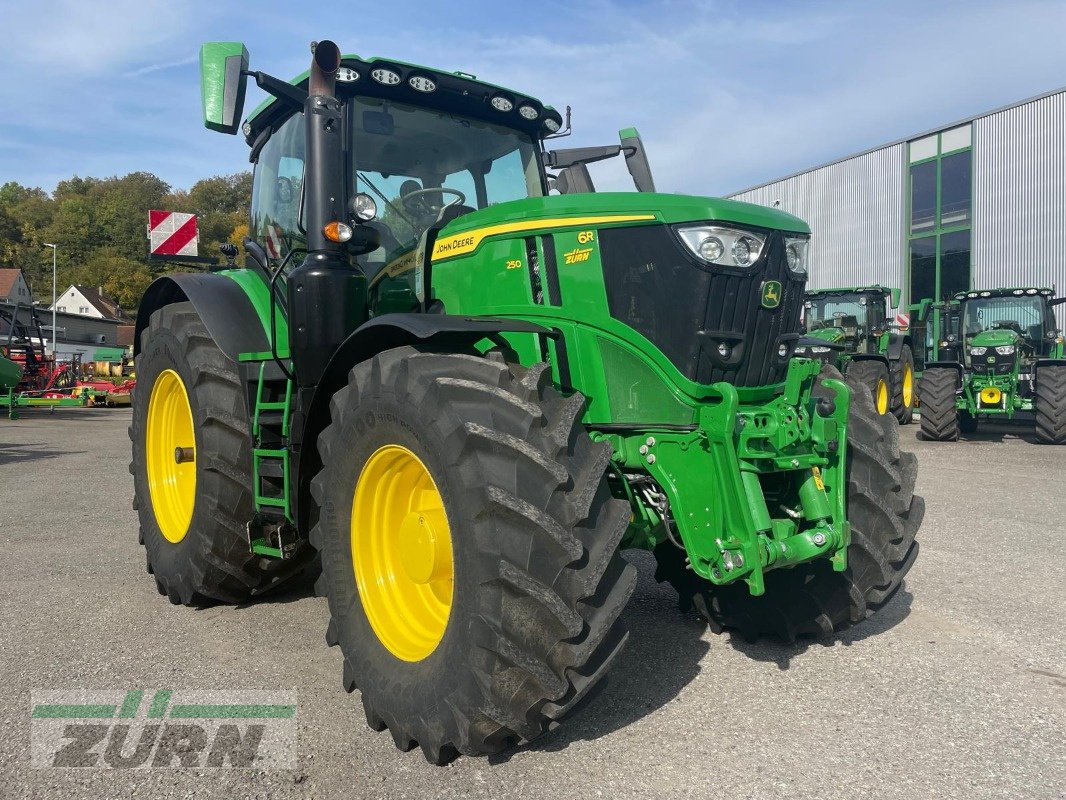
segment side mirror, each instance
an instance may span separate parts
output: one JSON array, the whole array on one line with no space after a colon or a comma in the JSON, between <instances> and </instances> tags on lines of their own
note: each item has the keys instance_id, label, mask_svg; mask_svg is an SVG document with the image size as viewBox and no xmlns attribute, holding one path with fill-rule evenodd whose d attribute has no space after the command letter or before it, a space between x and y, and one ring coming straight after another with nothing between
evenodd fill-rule
<instances>
[{"instance_id":1,"label":"side mirror","mask_svg":"<svg viewBox=\"0 0 1066 800\"><path fill-rule=\"evenodd\" d=\"M247 48L241 42L210 42L202 45L200 52L201 94L204 125L209 129L228 134L236 134L239 128L245 97L249 56Z\"/></svg>"},{"instance_id":2,"label":"side mirror","mask_svg":"<svg viewBox=\"0 0 1066 800\"><path fill-rule=\"evenodd\" d=\"M892 308L899 308L899 305L901 297L901 290L897 288L890 289L891 303Z\"/></svg>"},{"instance_id":3,"label":"side mirror","mask_svg":"<svg viewBox=\"0 0 1066 800\"><path fill-rule=\"evenodd\" d=\"M641 192L655 192L655 187L646 153L639 134L635 128L628 128L619 131L619 136L625 157L628 170L632 177L637 190Z\"/></svg>"}]
</instances>

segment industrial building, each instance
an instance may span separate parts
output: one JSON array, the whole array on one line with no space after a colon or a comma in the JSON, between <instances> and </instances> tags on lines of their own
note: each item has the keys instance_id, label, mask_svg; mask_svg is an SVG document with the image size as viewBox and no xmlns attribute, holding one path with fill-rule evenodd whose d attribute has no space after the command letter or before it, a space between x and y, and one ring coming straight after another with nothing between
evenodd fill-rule
<instances>
[{"instance_id":1,"label":"industrial building","mask_svg":"<svg viewBox=\"0 0 1066 800\"><path fill-rule=\"evenodd\" d=\"M1022 285L1053 286L1062 294L1066 287L1066 87L732 194L732 198L782 209L806 220L812 228L810 287L819 288L877 283L903 289L903 307L925 298L941 299L963 290Z\"/></svg>"}]
</instances>

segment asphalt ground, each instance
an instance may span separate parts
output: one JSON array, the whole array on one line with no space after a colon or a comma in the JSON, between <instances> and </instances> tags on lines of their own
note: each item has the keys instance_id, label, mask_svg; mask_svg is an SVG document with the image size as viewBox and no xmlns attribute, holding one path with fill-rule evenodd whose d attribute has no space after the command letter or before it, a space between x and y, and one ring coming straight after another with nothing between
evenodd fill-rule
<instances>
[{"instance_id":1,"label":"asphalt ground","mask_svg":"<svg viewBox=\"0 0 1066 800\"><path fill-rule=\"evenodd\" d=\"M358 697L341 690L339 651L325 647L326 601L296 592L241 606L196 610L172 606L157 593L137 541L127 460L129 410L79 409L57 412L29 411L16 423L0 418L0 537L4 578L0 585L0 797L141 797L428 797L973 798L1062 798L1066 784L1066 568L1061 554L1066 533L1066 448L1038 446L1019 428L990 429L957 444L917 442L915 424L903 430L904 445L920 457L919 491L928 501L919 557L899 595L882 612L831 643L781 646L713 635L693 616L678 612L672 590L653 582L650 557L633 552L642 579L624 615L632 634L604 692L582 714L539 741L491 759L462 758L445 768L429 767L418 750L405 754L365 725ZM267 772L242 769L60 770L29 766L30 690L165 687L196 689L298 689L298 756L296 769Z\"/></svg>"}]
</instances>

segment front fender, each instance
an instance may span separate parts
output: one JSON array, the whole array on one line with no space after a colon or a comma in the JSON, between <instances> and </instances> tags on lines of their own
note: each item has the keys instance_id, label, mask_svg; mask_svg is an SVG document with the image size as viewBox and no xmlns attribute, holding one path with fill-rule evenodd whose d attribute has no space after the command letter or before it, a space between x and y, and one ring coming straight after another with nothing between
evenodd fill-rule
<instances>
[{"instance_id":1,"label":"front fender","mask_svg":"<svg viewBox=\"0 0 1066 800\"><path fill-rule=\"evenodd\" d=\"M482 339L494 337L501 333L530 333L551 336L553 332L540 325L520 320L470 317L424 313L393 313L373 318L356 329L341 345L332 356L319 383L315 388L303 422L298 472L299 478L297 509L300 530L306 531L310 522L310 482L321 467L317 446L318 436L330 421L329 403L334 394L346 384L348 374L352 367L386 350L406 345L427 346L446 352L468 351Z\"/></svg>"}]
</instances>

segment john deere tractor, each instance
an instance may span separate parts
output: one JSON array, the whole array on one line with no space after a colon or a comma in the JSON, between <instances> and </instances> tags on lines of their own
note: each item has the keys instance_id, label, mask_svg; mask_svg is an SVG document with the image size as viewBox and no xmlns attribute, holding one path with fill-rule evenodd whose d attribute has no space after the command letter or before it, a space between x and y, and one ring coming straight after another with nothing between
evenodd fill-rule
<instances>
[{"instance_id":1,"label":"john deere tractor","mask_svg":"<svg viewBox=\"0 0 1066 800\"><path fill-rule=\"evenodd\" d=\"M251 69L242 44L208 43L200 53L206 127L245 136L255 168L245 267L161 277L144 294L137 323L137 390L131 431L136 504L150 573L173 604L240 603L298 576L313 574L330 610L326 641L340 650L344 688L360 691L368 725L439 764L460 753L486 755L538 736L584 705L627 639L622 612L637 580L621 549L654 550L660 575L717 627L752 637L827 637L868 617L892 599L919 550L914 538L925 506L914 494L916 459L899 451L897 427L831 368L797 356L809 227L787 213L737 202L655 193L640 137L628 128L614 146L549 150L564 121L560 113L529 96L457 74L387 59L346 56L325 40L314 45L311 70L288 83ZM588 162L623 154L638 192L590 193ZM273 97L240 124L248 77Z\"/></svg>"},{"instance_id":2,"label":"john deere tractor","mask_svg":"<svg viewBox=\"0 0 1066 800\"><path fill-rule=\"evenodd\" d=\"M1039 442L1066 445L1066 357L1062 330L1057 327L1052 307L1065 302L1066 298L1053 299L1054 291L1048 288L1024 287L962 292L955 295L953 303L942 305L937 360L927 365L921 381L921 435L927 440L956 441L961 433L975 433L980 419L1001 420L1035 416L1035 433Z\"/></svg>"},{"instance_id":3,"label":"john deere tractor","mask_svg":"<svg viewBox=\"0 0 1066 800\"><path fill-rule=\"evenodd\" d=\"M875 407L880 414L892 413L902 425L912 422L915 396L915 360L910 332L899 330L890 317L888 302L894 308L899 306L900 290L876 286L827 289L806 292L804 322L808 340L797 353L833 365L856 383L868 387L874 399Z\"/></svg>"}]
</instances>

